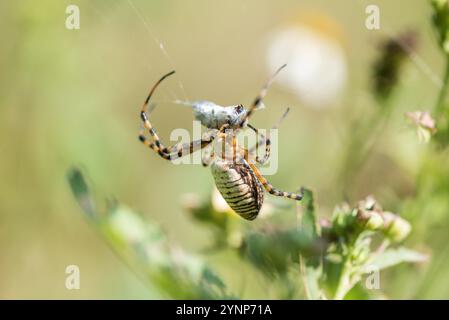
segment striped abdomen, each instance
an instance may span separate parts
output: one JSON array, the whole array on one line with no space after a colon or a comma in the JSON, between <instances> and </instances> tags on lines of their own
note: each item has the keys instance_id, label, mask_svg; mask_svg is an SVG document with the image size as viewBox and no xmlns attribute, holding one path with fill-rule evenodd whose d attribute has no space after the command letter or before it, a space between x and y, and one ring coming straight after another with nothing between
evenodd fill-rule
<instances>
[{"instance_id":1,"label":"striped abdomen","mask_svg":"<svg viewBox=\"0 0 449 320\"><path fill-rule=\"evenodd\" d=\"M239 215L248 220L252 220L256 218L262 206L264 198L264 192L263 187L249 166L246 162L241 163L227 162L219 158L216 158L211 165L212 174L213 174L217 188L230 207Z\"/></svg>"}]
</instances>

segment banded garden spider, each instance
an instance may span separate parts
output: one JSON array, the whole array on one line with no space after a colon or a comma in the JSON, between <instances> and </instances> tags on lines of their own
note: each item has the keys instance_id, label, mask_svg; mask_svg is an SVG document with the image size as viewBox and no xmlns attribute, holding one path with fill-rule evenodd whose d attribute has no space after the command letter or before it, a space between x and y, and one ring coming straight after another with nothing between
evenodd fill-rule
<instances>
[{"instance_id":1,"label":"banded garden spider","mask_svg":"<svg viewBox=\"0 0 449 320\"><path fill-rule=\"evenodd\" d=\"M284 65L268 80L247 111L242 105L223 107L208 101L200 101L192 104L196 120L200 120L202 125L209 129L201 139L186 143L165 147L161 141L149 119L147 109L151 98L158 85L166 78L176 72L171 71L159 79L152 88L143 105L140 114L143 124L139 134L139 140L145 145L153 150L164 159L171 161L190 154L200 149L209 148L217 137L221 140L223 148L222 156L216 156L213 151L202 159L203 165L210 166L217 188L230 207L244 219L253 220L257 217L264 200L264 189L270 194L300 201L303 195L283 191L274 188L260 172L254 162L250 160L250 156L261 144L265 146L265 156L261 159L256 155L256 162L263 165L270 157L270 139L269 134L265 137L254 127L248 123L249 118L261 104L274 78L285 65ZM255 146L248 150L238 145L236 137L238 131L246 127L252 129L258 136ZM149 132L152 141L148 140L145 136L145 128ZM283 116L278 123L288 114L288 108ZM233 153L226 152L230 148Z\"/></svg>"}]
</instances>

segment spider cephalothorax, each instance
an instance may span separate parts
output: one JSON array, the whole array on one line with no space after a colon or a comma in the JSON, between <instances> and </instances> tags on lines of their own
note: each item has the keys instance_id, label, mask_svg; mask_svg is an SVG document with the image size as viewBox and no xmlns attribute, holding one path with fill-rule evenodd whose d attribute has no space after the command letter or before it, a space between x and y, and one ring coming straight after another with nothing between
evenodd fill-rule
<instances>
[{"instance_id":1,"label":"spider cephalothorax","mask_svg":"<svg viewBox=\"0 0 449 320\"><path fill-rule=\"evenodd\" d=\"M239 215L248 220L252 220L256 218L261 208L264 198L263 188L271 194L297 200L302 200L302 194L289 193L275 189L262 175L250 158L251 154L261 145L265 144L265 156L261 159L255 157L256 162L262 164L267 161L270 155L270 143L269 135L262 137L261 141L257 140L256 146L249 150L237 144L236 133L247 126L259 135L258 129L249 124L248 120L252 114L260 105L274 77L270 79L247 110L242 105L223 107L208 101L200 101L189 104L193 109L195 118L210 130L202 139L193 141L187 144L178 144L168 147L164 146L155 131L150 121L146 110L152 95L159 84L167 77L175 73L172 71L161 78L152 88L143 106L140 114L143 125L139 136L139 140L156 152L164 159L173 160L189 154L199 149L210 148L215 138L222 142L223 150L231 150L231 152L224 151L217 157L213 151L202 159L204 167L210 165L217 188L232 209ZM152 141L148 140L144 135L145 129L149 132ZM277 71L276 75L285 65ZM281 119L287 115L287 111Z\"/></svg>"}]
</instances>

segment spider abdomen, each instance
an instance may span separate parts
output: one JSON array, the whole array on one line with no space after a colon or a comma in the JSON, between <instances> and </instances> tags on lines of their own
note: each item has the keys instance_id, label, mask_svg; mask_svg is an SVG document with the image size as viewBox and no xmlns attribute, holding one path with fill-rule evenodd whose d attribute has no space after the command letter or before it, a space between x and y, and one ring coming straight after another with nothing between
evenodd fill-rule
<instances>
[{"instance_id":1,"label":"spider abdomen","mask_svg":"<svg viewBox=\"0 0 449 320\"><path fill-rule=\"evenodd\" d=\"M217 188L230 207L238 214L242 217L248 220L254 220L257 216L263 203L264 197L263 187L249 166L246 162L240 163L228 162L218 158L211 164L211 168Z\"/></svg>"}]
</instances>

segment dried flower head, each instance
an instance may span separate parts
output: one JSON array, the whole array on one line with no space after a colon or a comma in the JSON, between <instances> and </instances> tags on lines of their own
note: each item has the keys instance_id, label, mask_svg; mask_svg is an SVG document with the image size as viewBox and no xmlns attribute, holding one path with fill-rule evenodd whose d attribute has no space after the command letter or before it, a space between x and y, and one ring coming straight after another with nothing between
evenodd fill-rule
<instances>
[{"instance_id":1,"label":"dried flower head","mask_svg":"<svg viewBox=\"0 0 449 320\"><path fill-rule=\"evenodd\" d=\"M413 50L416 45L417 39L417 34L411 30L394 38L390 39L381 44L381 54L379 58L375 63L374 68L374 92L377 97L383 100L388 99L398 82L401 68L409 52Z\"/></svg>"}]
</instances>

